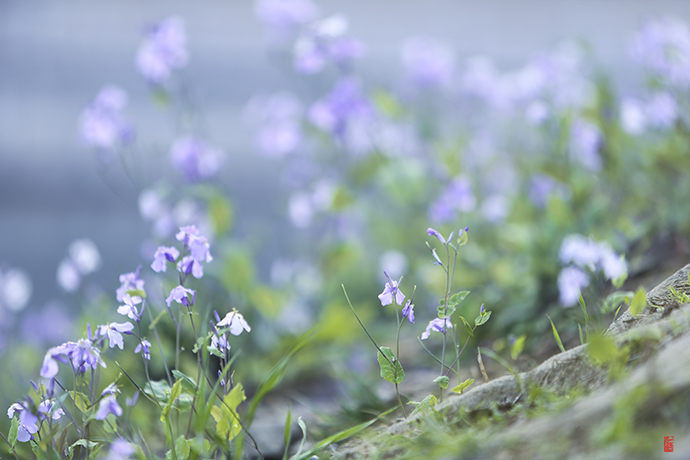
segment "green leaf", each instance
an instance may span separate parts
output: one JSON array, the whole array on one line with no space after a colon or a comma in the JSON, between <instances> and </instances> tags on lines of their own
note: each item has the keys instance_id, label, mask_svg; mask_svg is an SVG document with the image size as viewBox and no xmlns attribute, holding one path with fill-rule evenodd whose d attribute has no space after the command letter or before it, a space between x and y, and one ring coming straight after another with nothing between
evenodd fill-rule
<instances>
[{"instance_id":1,"label":"green leaf","mask_svg":"<svg viewBox=\"0 0 690 460\"><path fill-rule=\"evenodd\" d=\"M180 435L176 440L174 449L177 459L188 459L191 450L189 443L184 437L184 435ZM165 456L166 460L173 460L173 451L172 449L167 452Z\"/></svg>"},{"instance_id":2,"label":"green leaf","mask_svg":"<svg viewBox=\"0 0 690 460\"><path fill-rule=\"evenodd\" d=\"M288 452L290 444L291 432L291 423L292 417L291 408L292 407L288 406L284 428L283 439L285 448L283 458L283 460L288 460Z\"/></svg>"},{"instance_id":3,"label":"green leaf","mask_svg":"<svg viewBox=\"0 0 690 460\"><path fill-rule=\"evenodd\" d=\"M526 336L527 335L523 334L517 337L515 341L511 347L511 359L516 360L524 349Z\"/></svg>"},{"instance_id":4,"label":"green leaf","mask_svg":"<svg viewBox=\"0 0 690 460\"><path fill-rule=\"evenodd\" d=\"M468 379L458 385L451 390L451 391L455 393L462 394L466 388L467 388L472 384L474 383L474 379L470 378L468 378Z\"/></svg>"},{"instance_id":5,"label":"green leaf","mask_svg":"<svg viewBox=\"0 0 690 460\"><path fill-rule=\"evenodd\" d=\"M154 398L159 402L164 404L167 403L170 392L170 386L167 381L163 380L155 381L147 382L143 387L143 391L148 395Z\"/></svg>"},{"instance_id":6,"label":"green leaf","mask_svg":"<svg viewBox=\"0 0 690 460\"><path fill-rule=\"evenodd\" d=\"M565 349L559 335L555 325L549 316L547 315L551 324L554 337L559 347L562 352L565 352Z\"/></svg>"},{"instance_id":7,"label":"green leaf","mask_svg":"<svg viewBox=\"0 0 690 460\"><path fill-rule=\"evenodd\" d=\"M380 367L380 376L392 383L397 384L401 383L404 379L405 375L402 367L392 351L389 347L381 347L377 356Z\"/></svg>"},{"instance_id":8,"label":"green leaf","mask_svg":"<svg viewBox=\"0 0 690 460\"><path fill-rule=\"evenodd\" d=\"M304 460L308 459L316 453L333 443L341 441L357 434L392 412L398 409L397 405L371 420L339 432L326 438L304 453L293 456L291 460ZM299 425L303 430L304 436L306 439L306 427L303 427L303 423ZM301 417L298 421L301 421Z\"/></svg>"},{"instance_id":9,"label":"green leaf","mask_svg":"<svg viewBox=\"0 0 690 460\"><path fill-rule=\"evenodd\" d=\"M182 382L188 390L195 392L197 388L197 385L194 379L190 377L175 369L173 369L172 374L177 380Z\"/></svg>"},{"instance_id":10,"label":"green leaf","mask_svg":"<svg viewBox=\"0 0 690 460\"><path fill-rule=\"evenodd\" d=\"M10 430L8 434L8 440L12 448L15 448L17 442L17 438L19 422L17 417L13 417Z\"/></svg>"},{"instance_id":11,"label":"green leaf","mask_svg":"<svg viewBox=\"0 0 690 460\"><path fill-rule=\"evenodd\" d=\"M611 362L616 356L618 352L618 348L614 341L611 337L600 334L596 334L591 337L587 347L588 356L594 361L599 364L605 364Z\"/></svg>"},{"instance_id":12,"label":"green leaf","mask_svg":"<svg viewBox=\"0 0 690 460\"><path fill-rule=\"evenodd\" d=\"M581 344L585 344L586 343L582 329L581 325L578 322L578 326L579 336Z\"/></svg>"},{"instance_id":13,"label":"green leaf","mask_svg":"<svg viewBox=\"0 0 690 460\"><path fill-rule=\"evenodd\" d=\"M449 300L449 305L453 305L456 306L460 304L470 293L470 291L461 291L457 293L452 295Z\"/></svg>"},{"instance_id":14,"label":"green leaf","mask_svg":"<svg viewBox=\"0 0 690 460\"><path fill-rule=\"evenodd\" d=\"M149 326L149 330L154 330L157 325L157 323L168 313L165 309L160 311L160 312L156 317L151 323Z\"/></svg>"},{"instance_id":15,"label":"green leaf","mask_svg":"<svg viewBox=\"0 0 690 460\"><path fill-rule=\"evenodd\" d=\"M429 395L420 402L408 402L416 407L410 415L410 418L416 414L421 412L425 412L426 410L434 408L437 403L437 399L435 395Z\"/></svg>"},{"instance_id":16,"label":"green leaf","mask_svg":"<svg viewBox=\"0 0 690 460\"><path fill-rule=\"evenodd\" d=\"M436 383L439 387L443 389L447 389L449 384L449 377L445 376L440 376L436 378L435 378L433 382Z\"/></svg>"},{"instance_id":17,"label":"green leaf","mask_svg":"<svg viewBox=\"0 0 690 460\"><path fill-rule=\"evenodd\" d=\"M132 290L128 290L127 293L128 294L133 297L137 296L142 298L145 299L146 297L146 293L144 290L134 289L130 289Z\"/></svg>"},{"instance_id":18,"label":"green leaf","mask_svg":"<svg viewBox=\"0 0 690 460\"><path fill-rule=\"evenodd\" d=\"M452 304L449 304L447 308L442 304L444 303L443 300L441 301L442 305L441 305L437 307L438 317L442 319L448 317L452 316L452 315L456 310L456 306Z\"/></svg>"},{"instance_id":19,"label":"green leaf","mask_svg":"<svg viewBox=\"0 0 690 460\"><path fill-rule=\"evenodd\" d=\"M475 324L477 327L482 325L486 323L490 318L491 314L491 311L484 311L483 313L478 316L475 320Z\"/></svg>"},{"instance_id":20,"label":"green leaf","mask_svg":"<svg viewBox=\"0 0 690 460\"><path fill-rule=\"evenodd\" d=\"M74 449L77 447L81 447L90 451L94 457L98 452L102 446L99 443L85 439L80 439L69 446L68 450L70 458L72 458Z\"/></svg>"},{"instance_id":21,"label":"green leaf","mask_svg":"<svg viewBox=\"0 0 690 460\"><path fill-rule=\"evenodd\" d=\"M643 311L647 304L646 295L644 288L640 287L636 292L630 304L630 312L633 316L637 316Z\"/></svg>"},{"instance_id":22,"label":"green leaf","mask_svg":"<svg viewBox=\"0 0 690 460\"><path fill-rule=\"evenodd\" d=\"M182 381L178 380L173 386L169 393L169 397L165 406L162 410L160 421L165 422L169 415L173 402L178 398L181 393L182 389Z\"/></svg>"},{"instance_id":23,"label":"green leaf","mask_svg":"<svg viewBox=\"0 0 690 460\"><path fill-rule=\"evenodd\" d=\"M464 317L460 316L460 319L466 328L467 331L469 336L471 337L475 334L474 333L473 329Z\"/></svg>"},{"instance_id":24,"label":"green leaf","mask_svg":"<svg viewBox=\"0 0 690 460\"><path fill-rule=\"evenodd\" d=\"M608 313L613 311L617 309L620 305L625 304L629 304L633 298L634 293L629 291L616 291L607 296L601 308L603 313Z\"/></svg>"},{"instance_id":25,"label":"green leaf","mask_svg":"<svg viewBox=\"0 0 690 460\"><path fill-rule=\"evenodd\" d=\"M240 403L247 399L241 383L237 383L229 394L224 397L223 404L219 407L215 405L210 413L216 422L216 432L218 436L229 441L235 438L240 432L242 428L238 414L236 410Z\"/></svg>"},{"instance_id":26,"label":"green leaf","mask_svg":"<svg viewBox=\"0 0 690 460\"><path fill-rule=\"evenodd\" d=\"M80 392L71 390L67 392L67 393L73 402L79 409L82 413L86 413L90 408L90 403L88 397L84 394Z\"/></svg>"}]
</instances>

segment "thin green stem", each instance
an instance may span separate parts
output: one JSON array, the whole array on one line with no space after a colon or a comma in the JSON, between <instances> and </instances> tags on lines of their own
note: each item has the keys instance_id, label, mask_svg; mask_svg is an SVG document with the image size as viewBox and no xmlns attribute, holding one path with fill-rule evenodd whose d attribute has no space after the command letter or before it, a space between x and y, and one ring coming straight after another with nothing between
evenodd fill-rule
<instances>
[{"instance_id":1,"label":"thin green stem","mask_svg":"<svg viewBox=\"0 0 690 460\"><path fill-rule=\"evenodd\" d=\"M160 339L157 329L156 324L153 324L153 328L154 335L160 351L167 378L171 388L173 385L172 380L171 373L168 367L167 362ZM151 323L154 323L154 319L149 307L146 311L148 312Z\"/></svg>"}]
</instances>

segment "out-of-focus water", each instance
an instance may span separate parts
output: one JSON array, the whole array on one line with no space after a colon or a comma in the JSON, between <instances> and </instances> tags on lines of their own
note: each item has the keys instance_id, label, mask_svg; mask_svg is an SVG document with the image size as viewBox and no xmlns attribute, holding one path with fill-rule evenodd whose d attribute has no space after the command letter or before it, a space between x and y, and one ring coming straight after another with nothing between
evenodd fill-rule
<instances>
[{"instance_id":1,"label":"out-of-focus water","mask_svg":"<svg viewBox=\"0 0 690 460\"><path fill-rule=\"evenodd\" d=\"M36 0L6 0L0 3L0 262L27 270L34 284L31 306L40 306L60 294L55 281L56 269L72 240L87 237L95 241L103 257L103 269L92 277L114 291L119 273L133 270L140 262L139 243L150 234L139 218L136 203L138 192L161 173L145 168L151 158L166 154L175 129L171 116L151 102L144 81L134 70L134 57L145 24L178 14L186 20L191 58L188 67L181 72L196 106L201 109L203 134L228 154L219 178L236 202L239 232L263 232L269 239L274 225L285 226L281 209L283 198L276 183L277 165L253 152L250 133L241 120L242 108L253 94L288 88L292 84L288 76L270 62L262 27L254 20L251 1L208 1L204 2L123 0L115 2ZM684 0L656 0L576 1L554 0L492 1L439 0L423 1L399 0L355 1L319 1L323 13L343 13L351 19L352 34L367 43L368 53L362 64L362 71L379 84L392 79L399 68L399 46L410 35L430 35L450 42L461 58L479 54L490 56L503 66L513 66L565 39L582 38L591 45L594 57L624 90L637 84L641 76L627 55L627 40L643 20L671 14L690 21L690 3ZM131 98L126 113L137 127L137 156L140 161L129 181L118 162L100 171L93 153L78 143L76 122L82 109L104 84L116 84L127 90Z\"/></svg>"}]
</instances>

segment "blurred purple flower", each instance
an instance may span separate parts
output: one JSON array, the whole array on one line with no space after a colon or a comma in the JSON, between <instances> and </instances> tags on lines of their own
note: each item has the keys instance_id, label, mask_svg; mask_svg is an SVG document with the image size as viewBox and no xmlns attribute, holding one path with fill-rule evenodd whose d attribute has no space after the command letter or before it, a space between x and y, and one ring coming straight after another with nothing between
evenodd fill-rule
<instances>
[{"instance_id":1,"label":"blurred purple flower","mask_svg":"<svg viewBox=\"0 0 690 460\"><path fill-rule=\"evenodd\" d=\"M412 82L420 87L448 87L453 80L455 69L455 63L454 52L450 46L436 39L427 37L413 37L406 40L403 44L401 54L407 76Z\"/></svg>"},{"instance_id":2,"label":"blurred purple flower","mask_svg":"<svg viewBox=\"0 0 690 460\"><path fill-rule=\"evenodd\" d=\"M630 50L633 58L644 66L653 74L669 84L685 88L690 87L690 29L687 24L676 18L668 17L645 23L632 40Z\"/></svg>"},{"instance_id":3,"label":"blurred purple flower","mask_svg":"<svg viewBox=\"0 0 690 460\"><path fill-rule=\"evenodd\" d=\"M635 98L628 97L621 99L620 108L621 128L627 133L633 135L640 135L645 131L647 123L647 119L642 102Z\"/></svg>"},{"instance_id":4,"label":"blurred purple flower","mask_svg":"<svg viewBox=\"0 0 690 460\"><path fill-rule=\"evenodd\" d=\"M172 289L166 301L167 306L170 307L172 301L174 301L187 307L188 307L194 304L196 295L196 291L184 287L180 285ZM191 302L188 296L192 296Z\"/></svg>"},{"instance_id":5,"label":"blurred purple flower","mask_svg":"<svg viewBox=\"0 0 690 460\"><path fill-rule=\"evenodd\" d=\"M142 352L143 359L150 360L150 352L151 344L148 340L144 339L137 345L137 346L134 351L136 353Z\"/></svg>"},{"instance_id":6,"label":"blurred purple flower","mask_svg":"<svg viewBox=\"0 0 690 460\"><path fill-rule=\"evenodd\" d=\"M214 334L211 338L210 348L214 348L221 352L221 353L225 353L226 351L230 350L231 346L229 345L225 334L224 334L219 337L218 335Z\"/></svg>"},{"instance_id":7,"label":"blurred purple flower","mask_svg":"<svg viewBox=\"0 0 690 460\"><path fill-rule=\"evenodd\" d=\"M98 410L95 415L95 420L104 420L108 415L112 414L117 417L121 416L123 412L122 409L117 402L116 396L110 395L101 399Z\"/></svg>"},{"instance_id":8,"label":"blurred purple flower","mask_svg":"<svg viewBox=\"0 0 690 460\"><path fill-rule=\"evenodd\" d=\"M178 249L171 247L159 246L156 250L153 263L151 264L151 268L158 273L166 271L167 267L167 262L175 263L176 259L180 256Z\"/></svg>"},{"instance_id":9,"label":"blurred purple flower","mask_svg":"<svg viewBox=\"0 0 690 460\"><path fill-rule=\"evenodd\" d=\"M430 236L435 236L441 243L445 245L447 242L443 236L442 237L441 233L430 227L427 230L427 234Z\"/></svg>"},{"instance_id":10,"label":"blurred purple flower","mask_svg":"<svg viewBox=\"0 0 690 460\"><path fill-rule=\"evenodd\" d=\"M257 128L256 141L257 147L262 154L271 157L282 157L295 151L301 145L303 137L301 123L303 108L301 102L294 96L288 93L277 93L271 95L254 97L247 105L245 112L245 118Z\"/></svg>"},{"instance_id":11,"label":"blurred purple flower","mask_svg":"<svg viewBox=\"0 0 690 460\"><path fill-rule=\"evenodd\" d=\"M559 253L559 261L563 264L573 263L580 267L585 267L598 264L601 258L601 253L600 246L590 238L587 238L579 234L569 234L562 241Z\"/></svg>"},{"instance_id":12,"label":"blurred purple flower","mask_svg":"<svg viewBox=\"0 0 690 460\"><path fill-rule=\"evenodd\" d=\"M117 383L111 383L101 392L101 396L105 396L107 394L113 395L120 394L121 392L119 388L116 384Z\"/></svg>"},{"instance_id":13,"label":"blurred purple flower","mask_svg":"<svg viewBox=\"0 0 690 460\"><path fill-rule=\"evenodd\" d=\"M559 275L558 279L559 299L560 303L565 307L570 307L578 302L581 290L589 284L589 279L586 273L579 268L572 266L568 266L563 269Z\"/></svg>"},{"instance_id":14,"label":"blurred purple flower","mask_svg":"<svg viewBox=\"0 0 690 460\"><path fill-rule=\"evenodd\" d=\"M107 455L103 460L130 460L132 456L136 451L135 445L130 443L123 439L119 438L110 444L110 448Z\"/></svg>"},{"instance_id":15,"label":"blurred purple flower","mask_svg":"<svg viewBox=\"0 0 690 460\"><path fill-rule=\"evenodd\" d=\"M304 74L313 74L321 72L330 62L343 70L348 68L352 61L364 55L366 46L358 40L345 36L349 27L348 19L341 15L333 15L310 24L295 43L294 50L295 57L294 66L297 71Z\"/></svg>"},{"instance_id":16,"label":"blurred purple flower","mask_svg":"<svg viewBox=\"0 0 690 460\"><path fill-rule=\"evenodd\" d=\"M116 298L118 302L124 302L124 296L130 291L144 291L144 287L145 281L139 278L141 267L140 265L135 272L126 273L119 276L119 280L121 285L116 291Z\"/></svg>"},{"instance_id":17,"label":"blurred purple flower","mask_svg":"<svg viewBox=\"0 0 690 460\"><path fill-rule=\"evenodd\" d=\"M41 377L48 378L52 378L56 376L58 371L58 361L71 364L75 372L82 374L89 368L95 369L99 365L106 369L106 364L102 360L100 356L100 350L92 345L92 341L88 339L81 339L77 342L68 342L48 350L44 358L43 365L40 372Z\"/></svg>"},{"instance_id":18,"label":"blurred purple flower","mask_svg":"<svg viewBox=\"0 0 690 460\"><path fill-rule=\"evenodd\" d=\"M431 332L440 332L444 333L453 327L449 316L444 319L440 318L435 318L430 321L426 328L425 332L422 333L421 338L422 340L426 340L430 336Z\"/></svg>"},{"instance_id":19,"label":"blurred purple flower","mask_svg":"<svg viewBox=\"0 0 690 460\"><path fill-rule=\"evenodd\" d=\"M364 96L358 82L352 78L342 78L328 95L314 103L309 109L308 118L313 125L343 140L348 125L354 118L369 118L374 114L369 102Z\"/></svg>"},{"instance_id":20,"label":"blurred purple flower","mask_svg":"<svg viewBox=\"0 0 690 460\"><path fill-rule=\"evenodd\" d=\"M188 54L186 46L186 36L184 20L178 17L171 17L149 27L136 55L136 66L139 72L150 82L156 84L164 83L170 76L173 70L186 66L188 59Z\"/></svg>"},{"instance_id":21,"label":"blurred purple flower","mask_svg":"<svg viewBox=\"0 0 690 460\"><path fill-rule=\"evenodd\" d=\"M19 423L17 435L17 441L22 442L27 442L33 438L33 434L38 433L38 417L25 407L26 401L22 404L18 403L13 403L9 408L7 414L10 419L14 418L15 413L19 413Z\"/></svg>"},{"instance_id":22,"label":"blurred purple flower","mask_svg":"<svg viewBox=\"0 0 690 460\"><path fill-rule=\"evenodd\" d=\"M272 37L277 40L284 40L289 38L295 31L300 26L315 19L318 14L318 7L310 0L256 0L254 8L254 13L259 22L267 26Z\"/></svg>"},{"instance_id":23,"label":"blurred purple flower","mask_svg":"<svg viewBox=\"0 0 690 460\"><path fill-rule=\"evenodd\" d=\"M189 182L196 182L207 179L216 174L219 169L222 156L222 152L220 150L210 147L200 140L193 137L184 137L176 140L173 144L170 150L170 156L172 164L183 177Z\"/></svg>"},{"instance_id":24,"label":"blurred purple flower","mask_svg":"<svg viewBox=\"0 0 690 460\"><path fill-rule=\"evenodd\" d=\"M652 127L664 130L672 128L675 123L678 116L678 104L675 98L668 92L657 92L652 95L646 106L646 112L649 123Z\"/></svg>"},{"instance_id":25,"label":"blurred purple flower","mask_svg":"<svg viewBox=\"0 0 690 460\"><path fill-rule=\"evenodd\" d=\"M200 262L195 259L190 255L185 257L177 264L177 268L180 273L184 273L186 275L192 274L195 278L199 279L203 277L203 267Z\"/></svg>"},{"instance_id":26,"label":"blurred purple flower","mask_svg":"<svg viewBox=\"0 0 690 460\"><path fill-rule=\"evenodd\" d=\"M582 119L576 119L571 127L570 150L573 156L573 159L590 171L596 172L601 169L601 158L599 154L599 150L603 140L601 132L597 126Z\"/></svg>"},{"instance_id":27,"label":"blurred purple flower","mask_svg":"<svg viewBox=\"0 0 690 460\"><path fill-rule=\"evenodd\" d=\"M547 203L557 187L557 181L550 176L538 173L532 176L530 180L528 196L531 202L536 206L540 208L545 208Z\"/></svg>"},{"instance_id":28,"label":"blurred purple flower","mask_svg":"<svg viewBox=\"0 0 690 460\"><path fill-rule=\"evenodd\" d=\"M30 300L32 292L32 285L31 280L24 270L17 268L12 268L4 269L0 266L0 308L5 308L12 312L18 312L24 310Z\"/></svg>"},{"instance_id":29,"label":"blurred purple flower","mask_svg":"<svg viewBox=\"0 0 690 460\"><path fill-rule=\"evenodd\" d=\"M481 208L482 214L487 222L496 224L504 221L510 213L511 207L511 202L505 195L495 194L484 199Z\"/></svg>"},{"instance_id":30,"label":"blurred purple flower","mask_svg":"<svg viewBox=\"0 0 690 460\"><path fill-rule=\"evenodd\" d=\"M231 312L227 313L225 317L216 324L216 328L221 328L228 327L231 334L238 336L245 330L250 333L251 328L246 321L241 313L234 309Z\"/></svg>"},{"instance_id":31,"label":"blurred purple flower","mask_svg":"<svg viewBox=\"0 0 690 460\"><path fill-rule=\"evenodd\" d=\"M395 305L403 305L404 299L405 301L405 296L399 288L399 281L395 281L391 279L387 272L383 272L388 281L385 284L384 291L377 296L380 300L383 307L394 302L395 299Z\"/></svg>"},{"instance_id":32,"label":"blurred purple flower","mask_svg":"<svg viewBox=\"0 0 690 460\"><path fill-rule=\"evenodd\" d=\"M470 181L464 177L457 177L449 184L444 191L429 207L429 218L432 222L440 224L450 222L456 219L459 212L470 212L474 210L476 205L476 201Z\"/></svg>"},{"instance_id":33,"label":"blurred purple flower","mask_svg":"<svg viewBox=\"0 0 690 460\"><path fill-rule=\"evenodd\" d=\"M82 141L87 145L107 150L112 150L129 142L133 138L134 132L132 127L124 118L121 113L127 103L127 93L120 88L113 86L108 86L103 88L81 114L79 126L79 134Z\"/></svg>"}]
</instances>

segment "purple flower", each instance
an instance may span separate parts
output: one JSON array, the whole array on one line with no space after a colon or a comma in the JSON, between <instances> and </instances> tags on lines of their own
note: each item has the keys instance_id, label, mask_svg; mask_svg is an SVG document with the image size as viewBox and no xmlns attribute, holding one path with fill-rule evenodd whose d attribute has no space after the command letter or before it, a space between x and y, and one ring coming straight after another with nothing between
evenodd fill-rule
<instances>
[{"instance_id":1,"label":"purple flower","mask_svg":"<svg viewBox=\"0 0 690 460\"><path fill-rule=\"evenodd\" d=\"M170 156L172 164L185 179L189 182L197 182L211 177L216 174L220 167L220 162L223 153L219 150L208 146L203 142L193 137L183 137L175 141L170 150Z\"/></svg>"},{"instance_id":2,"label":"purple flower","mask_svg":"<svg viewBox=\"0 0 690 460\"><path fill-rule=\"evenodd\" d=\"M158 273L166 271L167 267L166 261L174 263L179 256L179 252L176 248L172 247L167 247L161 246L156 249L154 256L154 261L151 266L154 271Z\"/></svg>"},{"instance_id":3,"label":"purple flower","mask_svg":"<svg viewBox=\"0 0 690 460\"><path fill-rule=\"evenodd\" d=\"M309 26L295 43L294 51L295 55L294 67L298 72L306 74L313 74L321 72L329 62L343 68L349 66L352 61L362 56L365 51L364 44L358 40L345 36L349 26L347 18L341 15L334 15L315 22Z\"/></svg>"},{"instance_id":4,"label":"purple flower","mask_svg":"<svg viewBox=\"0 0 690 460\"><path fill-rule=\"evenodd\" d=\"M269 28L269 33L277 40L284 40L290 37L298 27L316 18L318 11L317 6L310 0L259 0L255 2L254 11L257 20L265 25Z\"/></svg>"},{"instance_id":5,"label":"purple flower","mask_svg":"<svg viewBox=\"0 0 690 460\"><path fill-rule=\"evenodd\" d=\"M245 117L257 130L255 141L258 149L264 155L275 158L284 156L297 150L301 144L303 137L301 123L303 108L301 102L294 96L288 93L277 93L272 95L255 97L248 104L245 110Z\"/></svg>"},{"instance_id":6,"label":"purple flower","mask_svg":"<svg viewBox=\"0 0 690 460\"><path fill-rule=\"evenodd\" d=\"M130 141L133 136L133 130L130 124L122 117L121 113L127 102L127 95L125 91L115 86L107 86L102 89L95 98L83 111L80 118L79 134L82 141L87 145L108 150L112 150Z\"/></svg>"},{"instance_id":7,"label":"purple flower","mask_svg":"<svg viewBox=\"0 0 690 460\"><path fill-rule=\"evenodd\" d=\"M645 131L647 123L647 119L643 105L638 99L630 98L624 98L621 102L620 109L621 126L626 133L633 135L640 135Z\"/></svg>"},{"instance_id":8,"label":"purple flower","mask_svg":"<svg viewBox=\"0 0 690 460\"><path fill-rule=\"evenodd\" d=\"M19 413L19 425L17 435L17 441L22 442L27 442L33 438L33 434L38 433L38 417L35 415L23 405L19 403L14 403L9 408L7 414L10 419L14 418L15 413Z\"/></svg>"},{"instance_id":9,"label":"purple flower","mask_svg":"<svg viewBox=\"0 0 690 460\"><path fill-rule=\"evenodd\" d=\"M605 276L610 280L616 280L627 274L627 265L624 258L617 254L607 245L600 245L601 257L600 263Z\"/></svg>"},{"instance_id":10,"label":"purple flower","mask_svg":"<svg viewBox=\"0 0 690 460\"><path fill-rule=\"evenodd\" d=\"M40 375L45 378L52 379L57 375L58 369L58 361L72 364L74 371L83 374L89 368L95 369L99 365L106 369L106 365L100 357L100 350L93 345L91 340L87 339L81 339L77 342L67 342L59 346L51 348L46 353Z\"/></svg>"},{"instance_id":11,"label":"purple flower","mask_svg":"<svg viewBox=\"0 0 690 460\"><path fill-rule=\"evenodd\" d=\"M462 177L458 177L451 182L444 191L429 207L429 219L436 223L446 223L457 219L457 213L464 213L473 211L476 206L476 199L469 179Z\"/></svg>"},{"instance_id":12,"label":"purple flower","mask_svg":"<svg viewBox=\"0 0 690 460\"><path fill-rule=\"evenodd\" d=\"M224 334L220 336L214 334L211 338L210 348L214 348L223 353L230 350L231 346L228 344L226 336ZM239 329L240 333L243 329ZM238 333L234 335L239 335ZM239 320L238 323L239 325Z\"/></svg>"},{"instance_id":13,"label":"purple flower","mask_svg":"<svg viewBox=\"0 0 690 460\"><path fill-rule=\"evenodd\" d=\"M134 351L135 353L139 353L141 350L143 358L147 360L150 360L150 352L151 344L148 340L144 339L137 345L137 346Z\"/></svg>"},{"instance_id":14,"label":"purple flower","mask_svg":"<svg viewBox=\"0 0 690 460\"><path fill-rule=\"evenodd\" d=\"M180 285L172 289L166 301L167 306L169 307L173 301L188 307L194 304L196 293L194 290L186 288ZM188 296L191 296L191 302L190 300Z\"/></svg>"},{"instance_id":15,"label":"purple flower","mask_svg":"<svg viewBox=\"0 0 690 460\"><path fill-rule=\"evenodd\" d=\"M678 106L677 102L672 95L667 92L656 92L651 98L647 104L646 107L647 116L649 123L652 127L664 130L672 128L678 116Z\"/></svg>"},{"instance_id":16,"label":"purple flower","mask_svg":"<svg viewBox=\"0 0 690 460\"><path fill-rule=\"evenodd\" d=\"M135 321L139 322L140 316L136 305L142 302L142 298L137 296L131 297L130 294L124 294L123 301L124 305L119 306L117 310L119 314L127 316L131 319Z\"/></svg>"},{"instance_id":17,"label":"purple flower","mask_svg":"<svg viewBox=\"0 0 690 460\"><path fill-rule=\"evenodd\" d=\"M193 225L188 225L190 226L181 227L179 232L177 233L176 238L178 241L182 241L186 246L190 248L191 254L194 259L200 262L204 261L208 263L212 261L213 259L209 252L210 246L206 238L202 236L197 228Z\"/></svg>"},{"instance_id":18,"label":"purple flower","mask_svg":"<svg viewBox=\"0 0 690 460\"><path fill-rule=\"evenodd\" d=\"M324 131L328 132L343 141L349 124L353 123L356 119L369 118L374 114L371 106L362 93L359 83L351 78L343 78L336 85L332 92L312 105L309 110L308 117L311 123Z\"/></svg>"},{"instance_id":19,"label":"purple flower","mask_svg":"<svg viewBox=\"0 0 690 460\"><path fill-rule=\"evenodd\" d=\"M676 18L667 17L655 21L649 22L643 26L633 39L631 43L631 53L633 58L644 66L653 74L670 84L685 88L690 84L690 29L687 24Z\"/></svg>"},{"instance_id":20,"label":"purple flower","mask_svg":"<svg viewBox=\"0 0 690 460\"><path fill-rule=\"evenodd\" d=\"M122 323L112 323L98 326L98 337L108 337L110 349L118 346L122 350L124 346L122 333L130 334L134 327L130 322Z\"/></svg>"},{"instance_id":21,"label":"purple flower","mask_svg":"<svg viewBox=\"0 0 690 460\"><path fill-rule=\"evenodd\" d=\"M116 384L117 383L111 383L102 391L101 396L109 395L113 395L120 394L120 390Z\"/></svg>"},{"instance_id":22,"label":"purple flower","mask_svg":"<svg viewBox=\"0 0 690 460\"><path fill-rule=\"evenodd\" d=\"M405 305L402 310L402 316L406 318L407 318L410 323L414 324L415 319L414 312L414 305L410 302L412 301L408 299Z\"/></svg>"},{"instance_id":23,"label":"purple flower","mask_svg":"<svg viewBox=\"0 0 690 460\"><path fill-rule=\"evenodd\" d=\"M559 259L563 265L571 262L580 267L594 266L599 263L601 256L601 250L599 245L591 239L578 234L570 234L563 239L559 253Z\"/></svg>"},{"instance_id":24,"label":"purple flower","mask_svg":"<svg viewBox=\"0 0 690 460\"><path fill-rule=\"evenodd\" d=\"M139 277L141 269L140 265L135 272L121 274L119 278L121 285L116 291L116 297L119 302L124 302L124 296L130 291L144 291L144 280L140 279Z\"/></svg>"},{"instance_id":25,"label":"purple flower","mask_svg":"<svg viewBox=\"0 0 690 460\"><path fill-rule=\"evenodd\" d=\"M151 83L160 84L166 81L170 76L173 69L184 67L188 61L188 55L186 47L186 37L184 20L178 17L170 17L150 27L138 50L136 58L136 66L140 73Z\"/></svg>"},{"instance_id":26,"label":"purple flower","mask_svg":"<svg viewBox=\"0 0 690 460\"><path fill-rule=\"evenodd\" d=\"M574 159L587 169L595 172L600 170L601 166L601 159L599 155L599 149L603 140L601 132L597 126L582 119L576 119L571 127L570 150Z\"/></svg>"},{"instance_id":27,"label":"purple flower","mask_svg":"<svg viewBox=\"0 0 690 460\"><path fill-rule=\"evenodd\" d=\"M450 47L446 44L433 38L421 37L413 37L406 40L403 45L401 54L406 73L409 79L415 84L421 87L445 87L449 86L453 78L455 63L454 53Z\"/></svg>"},{"instance_id":28,"label":"purple flower","mask_svg":"<svg viewBox=\"0 0 690 460\"><path fill-rule=\"evenodd\" d=\"M570 266L563 269L559 275L558 279L559 299L560 303L565 307L570 307L578 302L581 290L589 284L589 280L587 274L579 268L572 266Z\"/></svg>"},{"instance_id":29,"label":"purple flower","mask_svg":"<svg viewBox=\"0 0 690 460\"><path fill-rule=\"evenodd\" d=\"M387 272L384 271L384 274L388 280L385 284L384 290L378 297L380 300L383 307L392 303L395 298L395 305L402 305L405 299L405 297L398 287L399 281L395 281L391 279Z\"/></svg>"},{"instance_id":30,"label":"purple flower","mask_svg":"<svg viewBox=\"0 0 690 460\"><path fill-rule=\"evenodd\" d=\"M119 438L111 443L109 451L107 456L102 460L130 460L132 456L136 451L135 445L130 443L123 439Z\"/></svg>"},{"instance_id":31,"label":"purple flower","mask_svg":"<svg viewBox=\"0 0 690 460\"><path fill-rule=\"evenodd\" d=\"M435 318L429 322L424 333L423 332L420 339L425 340L430 336L431 332L440 332L445 333L448 329L452 328L452 324L449 317L444 318L446 319L439 318Z\"/></svg>"},{"instance_id":32,"label":"purple flower","mask_svg":"<svg viewBox=\"0 0 690 460\"><path fill-rule=\"evenodd\" d=\"M178 271L187 275L191 273L195 278L199 279L203 277L203 266L195 259L190 255L185 257L177 264Z\"/></svg>"},{"instance_id":33,"label":"purple flower","mask_svg":"<svg viewBox=\"0 0 690 460\"><path fill-rule=\"evenodd\" d=\"M245 320L242 314L237 311L238 310L233 309L233 311L229 312L223 319L216 324L216 328L228 327L231 334L238 336L242 333L243 329L250 333L251 328Z\"/></svg>"},{"instance_id":34,"label":"purple flower","mask_svg":"<svg viewBox=\"0 0 690 460\"><path fill-rule=\"evenodd\" d=\"M123 412L122 409L117 402L115 395L109 395L101 399L100 404L95 416L96 420L104 420L108 415L112 414L117 417L121 416Z\"/></svg>"},{"instance_id":35,"label":"purple flower","mask_svg":"<svg viewBox=\"0 0 690 460\"><path fill-rule=\"evenodd\" d=\"M447 243L443 236L439 232L434 229L430 227L427 230L428 235L437 237L441 243L445 245Z\"/></svg>"}]
</instances>

